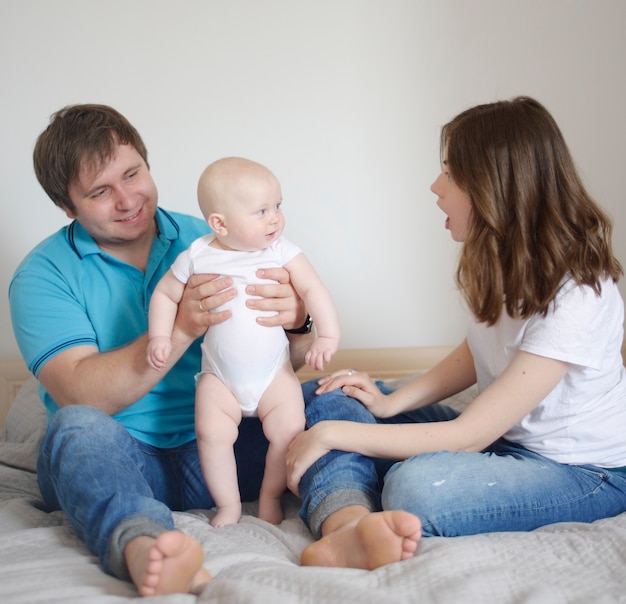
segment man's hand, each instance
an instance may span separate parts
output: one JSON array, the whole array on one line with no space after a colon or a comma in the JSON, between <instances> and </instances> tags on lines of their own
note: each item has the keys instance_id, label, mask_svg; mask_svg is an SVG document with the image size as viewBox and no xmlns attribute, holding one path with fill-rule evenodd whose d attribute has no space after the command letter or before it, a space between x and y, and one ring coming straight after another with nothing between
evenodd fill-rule
<instances>
[{"instance_id":1,"label":"man's hand","mask_svg":"<svg viewBox=\"0 0 626 604\"><path fill-rule=\"evenodd\" d=\"M250 308L262 311L274 311L275 315L257 317L257 323L266 326L280 326L286 329L297 329L304 324L307 314L304 304L291 284L288 271L283 268L273 268L269 269L259 269L256 273L258 278L276 281L278 283L257 284L247 286L246 293L255 297L246 300L246 305Z\"/></svg>"},{"instance_id":2,"label":"man's hand","mask_svg":"<svg viewBox=\"0 0 626 604\"><path fill-rule=\"evenodd\" d=\"M209 327L227 320L231 315L231 311L227 310L218 312L213 311L236 296L236 291L232 286L232 280L228 277L223 277L213 274L196 274L189 279L180 302L174 329L192 341L204 335Z\"/></svg>"}]
</instances>

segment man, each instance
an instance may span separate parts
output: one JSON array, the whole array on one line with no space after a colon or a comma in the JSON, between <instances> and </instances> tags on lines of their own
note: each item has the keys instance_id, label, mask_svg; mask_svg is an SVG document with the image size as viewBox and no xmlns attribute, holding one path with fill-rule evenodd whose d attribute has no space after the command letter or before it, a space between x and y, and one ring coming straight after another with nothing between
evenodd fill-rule
<instances>
[{"instance_id":1,"label":"man","mask_svg":"<svg viewBox=\"0 0 626 604\"><path fill-rule=\"evenodd\" d=\"M204 221L157 208L157 191L149 170L145 145L135 128L113 108L99 105L76 105L57 112L34 146L34 170L43 189L73 222L39 244L18 267L9 289L13 328L24 359L42 385L42 397L50 419L38 461L38 481L49 510L62 509L109 574L132 580L143 596L196 590L211 577L202 566L203 554L200 544L175 529L170 510L214 507L202 478L194 434L194 376L200 366L199 339L210 326L229 319L229 311L211 312L235 295L231 280L216 275L196 276L188 283L172 334L172 352L164 371L156 372L146 362L148 304L152 290L181 250L209 229ZM291 286L286 271L277 269L260 271L269 283L249 289L248 307L277 313L257 319L261 324L296 328L290 337L292 362L299 367L312 337L306 311ZM242 421L236 450L242 498L249 500L258 496L267 444L257 418Z\"/></svg>"}]
</instances>

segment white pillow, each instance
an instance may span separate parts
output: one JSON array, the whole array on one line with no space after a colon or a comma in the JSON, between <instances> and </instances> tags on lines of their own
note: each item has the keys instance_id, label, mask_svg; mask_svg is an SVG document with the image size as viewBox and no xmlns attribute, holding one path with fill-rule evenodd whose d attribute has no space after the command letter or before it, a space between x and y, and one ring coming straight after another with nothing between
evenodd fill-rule
<instances>
[{"instance_id":1,"label":"white pillow","mask_svg":"<svg viewBox=\"0 0 626 604\"><path fill-rule=\"evenodd\" d=\"M39 397L39 384L35 377L30 377L20 389L8 412L4 429L0 431L0 463L32 472L36 472L36 462L39 450L39 446L47 425L45 409Z\"/></svg>"}]
</instances>

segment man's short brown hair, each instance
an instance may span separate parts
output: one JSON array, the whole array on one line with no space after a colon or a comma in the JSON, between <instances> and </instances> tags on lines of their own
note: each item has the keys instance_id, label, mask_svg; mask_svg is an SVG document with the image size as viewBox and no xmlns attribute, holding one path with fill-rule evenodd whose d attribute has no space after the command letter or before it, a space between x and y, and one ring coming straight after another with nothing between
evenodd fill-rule
<instances>
[{"instance_id":1,"label":"man's short brown hair","mask_svg":"<svg viewBox=\"0 0 626 604\"><path fill-rule=\"evenodd\" d=\"M33 155L35 174L42 187L56 205L74 211L74 205L69 196L69 187L79 176L80 171L83 166L96 170L102 168L111 160L118 145L127 144L135 148L147 164L147 150L138 132L123 115L111 107L97 104L68 105L52 115L49 126L42 133L37 140Z\"/></svg>"}]
</instances>

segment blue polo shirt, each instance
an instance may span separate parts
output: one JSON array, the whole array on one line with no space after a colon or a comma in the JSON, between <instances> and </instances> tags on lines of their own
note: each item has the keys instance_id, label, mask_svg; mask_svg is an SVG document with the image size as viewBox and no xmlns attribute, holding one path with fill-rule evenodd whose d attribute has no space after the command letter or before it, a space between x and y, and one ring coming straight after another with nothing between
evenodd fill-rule
<instances>
[{"instance_id":1,"label":"blue polo shirt","mask_svg":"<svg viewBox=\"0 0 626 604\"><path fill-rule=\"evenodd\" d=\"M154 241L145 273L105 253L76 220L43 241L29 253L16 270L9 288L10 309L15 336L22 355L29 369L37 376L42 366L56 354L77 345L94 345L102 352L124 346L147 331L149 301L155 286L179 254L197 238L209 232L206 222L197 218L157 209L158 234ZM114 417L126 427L133 436L154 446L165 448L175 447L194 439L194 376L201 366L200 341L194 344L151 392ZM59 407L42 387L41 396L49 417Z\"/></svg>"}]
</instances>

